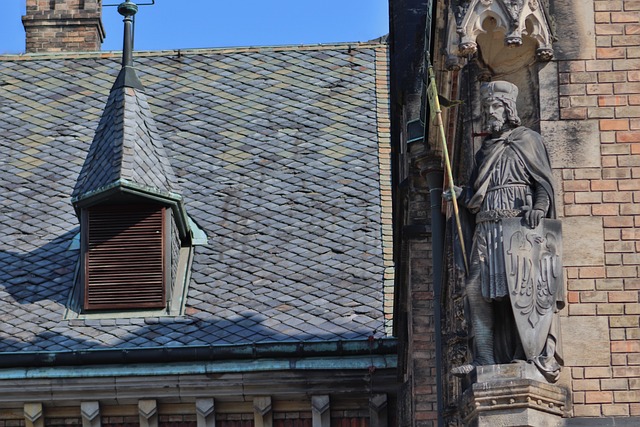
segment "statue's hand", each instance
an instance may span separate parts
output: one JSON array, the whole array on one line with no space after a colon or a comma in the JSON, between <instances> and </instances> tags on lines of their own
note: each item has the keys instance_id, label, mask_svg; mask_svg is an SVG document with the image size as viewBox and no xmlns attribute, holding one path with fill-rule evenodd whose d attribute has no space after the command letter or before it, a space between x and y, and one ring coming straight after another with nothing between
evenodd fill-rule
<instances>
[{"instance_id":1,"label":"statue's hand","mask_svg":"<svg viewBox=\"0 0 640 427\"><path fill-rule=\"evenodd\" d=\"M543 210L537 209L531 209L526 211L525 215L525 219L530 228L536 228L539 224L545 213Z\"/></svg>"},{"instance_id":2,"label":"statue's hand","mask_svg":"<svg viewBox=\"0 0 640 427\"><path fill-rule=\"evenodd\" d=\"M443 198L448 201L452 201L453 197L452 194L451 189L449 189L443 192ZM455 194L456 199L458 199L462 193L462 188L457 186L454 186Z\"/></svg>"}]
</instances>

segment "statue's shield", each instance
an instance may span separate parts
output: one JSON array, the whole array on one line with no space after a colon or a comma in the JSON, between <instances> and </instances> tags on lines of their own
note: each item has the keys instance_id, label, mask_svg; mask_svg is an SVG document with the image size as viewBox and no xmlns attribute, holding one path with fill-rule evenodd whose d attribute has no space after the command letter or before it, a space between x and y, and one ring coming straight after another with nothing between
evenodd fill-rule
<instances>
[{"instance_id":1,"label":"statue's shield","mask_svg":"<svg viewBox=\"0 0 640 427\"><path fill-rule=\"evenodd\" d=\"M562 267L561 263L562 247L561 221L544 218L537 227L532 229L525 225L523 218L501 219L504 246L505 266L511 304L517 328L527 359L530 360L541 353L544 347L554 314L558 290L562 288Z\"/></svg>"}]
</instances>

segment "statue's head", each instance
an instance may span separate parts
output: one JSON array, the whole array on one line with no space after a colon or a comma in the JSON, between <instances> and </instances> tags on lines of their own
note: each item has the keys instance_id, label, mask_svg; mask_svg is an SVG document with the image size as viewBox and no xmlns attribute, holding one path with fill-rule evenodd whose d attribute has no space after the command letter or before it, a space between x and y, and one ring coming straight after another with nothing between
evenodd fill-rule
<instances>
[{"instance_id":1,"label":"statue's head","mask_svg":"<svg viewBox=\"0 0 640 427\"><path fill-rule=\"evenodd\" d=\"M507 126L513 127L521 125L521 121L517 113L516 102L518 94L518 88L511 83L504 81L495 81L483 83L480 88L483 115L485 119L485 129L490 132L495 133L499 132Z\"/></svg>"}]
</instances>

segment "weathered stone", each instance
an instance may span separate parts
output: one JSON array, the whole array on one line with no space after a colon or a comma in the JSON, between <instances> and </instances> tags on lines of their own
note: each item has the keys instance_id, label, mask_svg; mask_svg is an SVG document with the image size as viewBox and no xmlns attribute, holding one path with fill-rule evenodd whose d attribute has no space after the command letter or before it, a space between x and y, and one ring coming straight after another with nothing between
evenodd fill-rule
<instances>
[{"instance_id":1,"label":"weathered stone","mask_svg":"<svg viewBox=\"0 0 640 427\"><path fill-rule=\"evenodd\" d=\"M595 30L593 5L591 1L553 1L551 4L551 12L558 24L556 27L556 35L558 39L553 45L555 53L555 59L562 60L595 59L596 46L595 41Z\"/></svg>"},{"instance_id":2,"label":"weathered stone","mask_svg":"<svg viewBox=\"0 0 640 427\"><path fill-rule=\"evenodd\" d=\"M564 347L564 355L565 365L570 366L609 366L611 357L609 336L608 317L597 317L575 316L573 317L561 317L561 328Z\"/></svg>"},{"instance_id":3,"label":"weathered stone","mask_svg":"<svg viewBox=\"0 0 640 427\"><path fill-rule=\"evenodd\" d=\"M551 162L552 168L571 168L600 167L600 146L598 122L581 120L582 121L567 120L565 121L541 121L541 133L545 139Z\"/></svg>"},{"instance_id":4,"label":"weathered stone","mask_svg":"<svg viewBox=\"0 0 640 427\"><path fill-rule=\"evenodd\" d=\"M559 115L558 84L558 71L557 63L553 62L543 63L538 72L539 88L540 110L539 112L541 120L559 120Z\"/></svg>"},{"instance_id":5,"label":"weathered stone","mask_svg":"<svg viewBox=\"0 0 640 427\"><path fill-rule=\"evenodd\" d=\"M567 267L574 266L604 265L604 235L602 223L602 219L597 217L568 217L563 219L563 239L566 246L572 249L564 251L563 265Z\"/></svg>"},{"instance_id":6,"label":"weathered stone","mask_svg":"<svg viewBox=\"0 0 640 427\"><path fill-rule=\"evenodd\" d=\"M568 396L566 390L561 387L547 383L535 367L527 363L484 366L477 367L471 375L473 384L464 392L462 416L464 425L476 427L517 426L528 426L537 427L544 426L553 427L563 425L563 418L568 412Z\"/></svg>"}]
</instances>

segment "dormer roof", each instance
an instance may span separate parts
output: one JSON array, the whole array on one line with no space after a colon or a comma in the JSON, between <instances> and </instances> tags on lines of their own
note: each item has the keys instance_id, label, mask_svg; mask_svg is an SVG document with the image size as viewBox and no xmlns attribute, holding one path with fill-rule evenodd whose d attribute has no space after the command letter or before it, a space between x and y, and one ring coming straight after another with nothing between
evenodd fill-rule
<instances>
[{"instance_id":1,"label":"dormer roof","mask_svg":"<svg viewBox=\"0 0 640 427\"><path fill-rule=\"evenodd\" d=\"M72 194L73 202L77 205L90 198L94 198L117 187L130 188L172 200L180 198L180 191L175 175L157 131L145 94L141 89L117 83L111 90L92 143Z\"/></svg>"}]
</instances>

